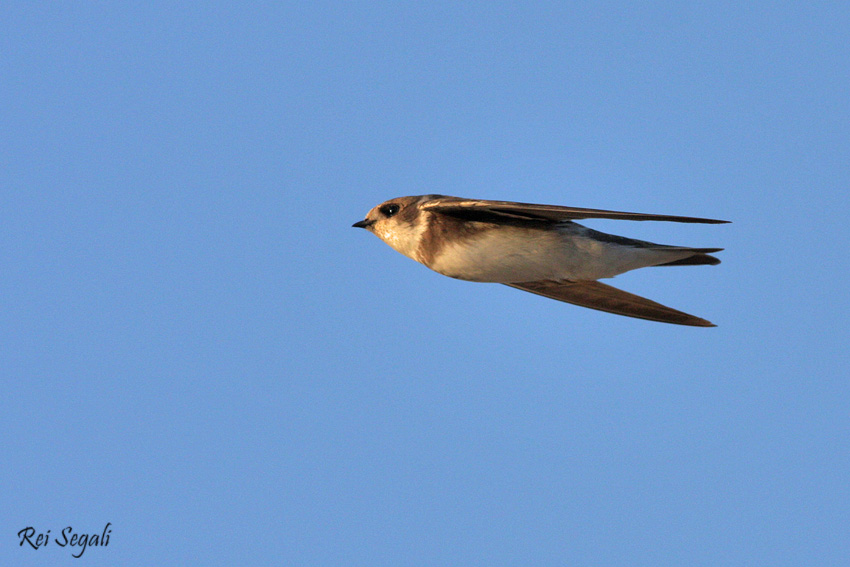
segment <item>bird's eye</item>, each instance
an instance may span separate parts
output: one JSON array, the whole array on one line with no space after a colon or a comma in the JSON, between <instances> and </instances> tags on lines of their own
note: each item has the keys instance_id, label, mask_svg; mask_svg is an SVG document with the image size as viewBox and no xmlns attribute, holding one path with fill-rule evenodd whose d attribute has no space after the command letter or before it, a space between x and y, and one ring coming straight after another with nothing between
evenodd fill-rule
<instances>
[{"instance_id":1,"label":"bird's eye","mask_svg":"<svg viewBox=\"0 0 850 567\"><path fill-rule=\"evenodd\" d=\"M387 217L390 217L396 214L400 209L399 205L395 204L390 204L383 206L380 210L383 215Z\"/></svg>"}]
</instances>

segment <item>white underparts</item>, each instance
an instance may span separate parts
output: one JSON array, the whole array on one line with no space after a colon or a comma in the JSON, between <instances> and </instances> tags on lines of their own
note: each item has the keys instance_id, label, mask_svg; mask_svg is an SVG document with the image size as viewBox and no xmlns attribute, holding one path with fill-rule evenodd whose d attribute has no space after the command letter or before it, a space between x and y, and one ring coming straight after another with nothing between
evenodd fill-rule
<instances>
[{"instance_id":1,"label":"white underparts","mask_svg":"<svg viewBox=\"0 0 850 567\"><path fill-rule=\"evenodd\" d=\"M602 241L576 234L567 234L559 231L503 226L482 233L474 238L445 245L431 263L430 268L447 276L471 281L504 283L549 280L594 280L612 277L633 269L660 264L688 257L694 253L685 250L636 247Z\"/></svg>"}]
</instances>

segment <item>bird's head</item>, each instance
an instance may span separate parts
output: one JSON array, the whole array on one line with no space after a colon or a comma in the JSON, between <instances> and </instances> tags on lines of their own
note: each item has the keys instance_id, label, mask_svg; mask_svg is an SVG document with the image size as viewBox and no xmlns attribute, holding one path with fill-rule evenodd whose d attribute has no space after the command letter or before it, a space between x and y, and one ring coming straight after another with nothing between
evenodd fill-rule
<instances>
[{"instance_id":1,"label":"bird's head","mask_svg":"<svg viewBox=\"0 0 850 567\"><path fill-rule=\"evenodd\" d=\"M419 245L420 239L427 227L426 213L420 208L420 204L438 196L435 195L425 195L395 198L384 202L371 209L363 220L356 222L352 226L368 230L399 252L416 260L415 253Z\"/></svg>"}]
</instances>

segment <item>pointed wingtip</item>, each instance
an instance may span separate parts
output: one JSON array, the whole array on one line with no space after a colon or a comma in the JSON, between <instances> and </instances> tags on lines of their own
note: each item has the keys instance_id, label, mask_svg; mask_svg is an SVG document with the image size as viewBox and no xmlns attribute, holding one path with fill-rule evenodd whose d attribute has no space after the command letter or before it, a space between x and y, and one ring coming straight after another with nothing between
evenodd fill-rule
<instances>
[{"instance_id":1,"label":"pointed wingtip","mask_svg":"<svg viewBox=\"0 0 850 567\"><path fill-rule=\"evenodd\" d=\"M704 319L671 308L597 281L545 281L513 283L504 284L518 289L553 299L615 314L672 324L699 327L715 327L716 325Z\"/></svg>"}]
</instances>

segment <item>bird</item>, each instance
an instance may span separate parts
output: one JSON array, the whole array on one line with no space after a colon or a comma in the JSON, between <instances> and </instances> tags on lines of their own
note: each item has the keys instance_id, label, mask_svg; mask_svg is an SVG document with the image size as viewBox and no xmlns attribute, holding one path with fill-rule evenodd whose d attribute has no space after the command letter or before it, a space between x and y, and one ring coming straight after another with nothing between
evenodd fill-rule
<instances>
[{"instance_id":1,"label":"bird","mask_svg":"<svg viewBox=\"0 0 850 567\"><path fill-rule=\"evenodd\" d=\"M581 225L575 220L594 219L720 224L728 221L693 217L638 213L504 201L482 200L431 194L390 199L372 208L364 218L351 226L368 230L398 252L445 276L467 281L497 283L556 300L624 316L687 326L716 327L711 322L600 282L630 270L653 266L719 265L720 260L712 255L723 248L697 248L665 245L608 234Z\"/></svg>"}]
</instances>

